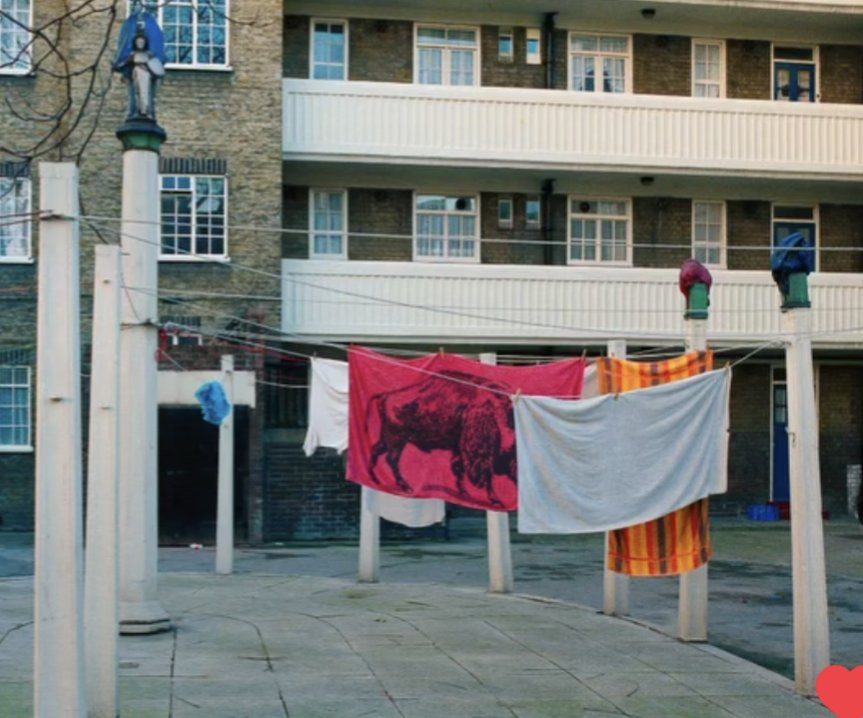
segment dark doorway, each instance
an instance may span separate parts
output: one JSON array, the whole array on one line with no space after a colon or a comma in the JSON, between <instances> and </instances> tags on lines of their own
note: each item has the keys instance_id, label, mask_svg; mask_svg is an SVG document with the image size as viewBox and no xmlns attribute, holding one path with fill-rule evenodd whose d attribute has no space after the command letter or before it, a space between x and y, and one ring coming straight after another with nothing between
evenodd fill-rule
<instances>
[{"instance_id":1,"label":"dark doorway","mask_svg":"<svg viewBox=\"0 0 863 718\"><path fill-rule=\"evenodd\" d=\"M195 408L161 408L159 412L159 537L162 544L177 544L200 543L210 545L214 544L217 502L218 448L218 427L203 421L201 409ZM248 462L248 409L237 406L235 417L235 463L234 510L235 537L240 540L246 536L245 517L245 491Z\"/></svg>"}]
</instances>

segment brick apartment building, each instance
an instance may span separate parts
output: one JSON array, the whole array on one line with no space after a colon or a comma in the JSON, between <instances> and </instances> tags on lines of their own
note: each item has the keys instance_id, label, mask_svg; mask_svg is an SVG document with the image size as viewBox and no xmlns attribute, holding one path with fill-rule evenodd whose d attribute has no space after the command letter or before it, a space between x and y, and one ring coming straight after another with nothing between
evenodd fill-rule
<instances>
[{"instance_id":1,"label":"brick apartment building","mask_svg":"<svg viewBox=\"0 0 863 718\"><path fill-rule=\"evenodd\" d=\"M743 503L787 499L784 351L774 341L781 333L778 293L768 273L771 245L797 230L812 244L816 266L811 282L823 493L828 510L845 511L847 466L863 463L863 46L863 8L833 0L539 3L534 0L404 2L244 2L175 0L157 10L168 40L169 70L158 97L159 120L170 136L162 151L162 245L160 294L167 349L161 368L216 368L219 355L230 352L259 378L257 409L239 413L237 527L251 541L355 535L359 492L343 480L343 460L327 453L302 457L307 363L292 353L345 356L337 347L351 342L403 350L496 351L500 361L603 353L611 339L625 339L631 356L681 351L685 327L676 270L691 255L708 264L715 277L707 335L720 363L743 360L733 372L729 501ZM0 528L27 528L32 520L32 385L37 225L10 223L0 236ZM207 529L215 502L214 444L193 410L164 407L160 413L161 527L165 539ZM80 161L83 213L89 217L119 217L120 146L113 134L124 113L125 91L111 88ZM0 155L0 215L38 209L38 166ZM0 68L0 94L22 107L57 95L57 85L23 61ZM85 65L94 54L105 19L94 15L63 31L63 48ZM118 222L94 218L82 224L85 308L94 241L117 241ZM0 0L0 8L36 27L59 12L57 0ZM0 118L2 146L23 147L39 128L6 112ZM85 134L79 131L45 159L74 158ZM0 48L12 47L25 36L19 26L3 21ZM182 221L184 211L192 217L194 243ZM189 248L218 262L192 261ZM80 103L87 77L73 83Z\"/></svg>"}]
</instances>

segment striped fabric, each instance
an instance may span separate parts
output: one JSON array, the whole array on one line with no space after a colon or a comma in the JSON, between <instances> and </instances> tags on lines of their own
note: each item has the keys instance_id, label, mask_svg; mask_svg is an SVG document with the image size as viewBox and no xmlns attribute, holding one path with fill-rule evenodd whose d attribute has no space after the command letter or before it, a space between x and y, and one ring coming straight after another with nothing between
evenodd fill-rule
<instances>
[{"instance_id":1,"label":"striped fabric","mask_svg":"<svg viewBox=\"0 0 863 718\"><path fill-rule=\"evenodd\" d=\"M709 530L708 499L703 499L653 521L609 532L608 551L608 568L613 571L634 576L668 576L692 571L707 562L712 555ZM679 380L713 369L713 353L709 352L691 352L669 360L654 362L638 362L615 358L600 358L597 362L597 374L600 394L623 392Z\"/></svg>"}]
</instances>

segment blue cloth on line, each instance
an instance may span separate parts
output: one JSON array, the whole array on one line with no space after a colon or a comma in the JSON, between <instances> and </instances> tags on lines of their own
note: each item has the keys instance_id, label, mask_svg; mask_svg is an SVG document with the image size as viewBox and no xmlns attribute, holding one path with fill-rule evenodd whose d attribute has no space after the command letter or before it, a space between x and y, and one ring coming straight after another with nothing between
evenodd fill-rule
<instances>
[{"instance_id":1,"label":"blue cloth on line","mask_svg":"<svg viewBox=\"0 0 863 718\"><path fill-rule=\"evenodd\" d=\"M231 412L232 406L228 399L222 384L218 381L213 381L203 384L195 393L195 397L200 403L202 407L204 421L220 426L223 421Z\"/></svg>"}]
</instances>

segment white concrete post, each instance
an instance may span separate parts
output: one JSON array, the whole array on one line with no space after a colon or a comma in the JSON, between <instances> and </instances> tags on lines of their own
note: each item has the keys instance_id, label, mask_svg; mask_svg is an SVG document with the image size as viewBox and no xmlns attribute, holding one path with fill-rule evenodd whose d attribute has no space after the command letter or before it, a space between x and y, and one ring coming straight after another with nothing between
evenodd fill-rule
<instances>
[{"instance_id":1,"label":"white concrete post","mask_svg":"<svg viewBox=\"0 0 863 718\"><path fill-rule=\"evenodd\" d=\"M157 598L158 546L158 458L157 437L158 415L157 396L158 304L157 299L159 239L159 187L158 182L159 154L151 149L130 148L128 144L123 156L122 220L122 266L124 287L121 316L122 322L120 364L121 368L120 465L119 505L120 537L120 631L125 634L152 633L170 629L170 620Z\"/></svg>"},{"instance_id":2,"label":"white concrete post","mask_svg":"<svg viewBox=\"0 0 863 718\"><path fill-rule=\"evenodd\" d=\"M86 691L83 634L81 397L80 393L79 220L56 217L78 217L78 169L73 163L39 163L41 209L51 214L39 220L37 364L36 385L34 668L34 718L86 718Z\"/></svg>"},{"instance_id":3,"label":"white concrete post","mask_svg":"<svg viewBox=\"0 0 863 718\"><path fill-rule=\"evenodd\" d=\"M608 555L609 535L606 531L604 546L604 559L605 565L603 577L604 598L603 603L603 612L607 615L628 615L630 611L630 577L613 571L608 568ZM607 345L607 353L609 357L625 358L627 349L625 340L610 340Z\"/></svg>"},{"instance_id":4,"label":"white concrete post","mask_svg":"<svg viewBox=\"0 0 863 718\"><path fill-rule=\"evenodd\" d=\"M362 485L360 500L360 523L359 556L358 578L359 582L376 583L379 579L379 534L380 520L377 514L367 508L367 495L372 489Z\"/></svg>"},{"instance_id":5,"label":"white concrete post","mask_svg":"<svg viewBox=\"0 0 863 718\"><path fill-rule=\"evenodd\" d=\"M120 245L96 245L95 251L92 348L88 450L85 597L85 650L87 670L87 697L90 718L115 718L118 714L118 658L117 637L118 615L118 560L117 545L118 523L117 491L119 470L118 415L120 328Z\"/></svg>"},{"instance_id":6,"label":"white concrete post","mask_svg":"<svg viewBox=\"0 0 863 718\"><path fill-rule=\"evenodd\" d=\"M226 575L233 572L234 537L234 393L233 389L234 369L234 357L230 355L221 356L221 381L228 400L232 405L229 413L219 426L217 510L216 541L216 573Z\"/></svg>"},{"instance_id":7,"label":"white concrete post","mask_svg":"<svg viewBox=\"0 0 863 718\"><path fill-rule=\"evenodd\" d=\"M786 358L788 401L788 417L793 588L795 665L795 683L797 692L804 695L815 695L817 677L830 661L829 634L819 457L818 431L810 334L811 326L811 311L808 307L789 309L783 313L783 327L787 337Z\"/></svg>"},{"instance_id":8,"label":"white concrete post","mask_svg":"<svg viewBox=\"0 0 863 718\"><path fill-rule=\"evenodd\" d=\"M499 593L508 593L513 591L513 578L511 553L509 516L508 512L486 511L489 571L489 591ZM487 364L496 364L496 353L481 353L480 362Z\"/></svg>"},{"instance_id":9,"label":"white concrete post","mask_svg":"<svg viewBox=\"0 0 863 718\"><path fill-rule=\"evenodd\" d=\"M708 632L708 567L706 563L692 571L680 574L679 579L678 636L683 641L706 641ZM686 351L703 351L707 350L706 319L686 318L687 332L685 345Z\"/></svg>"}]
</instances>

